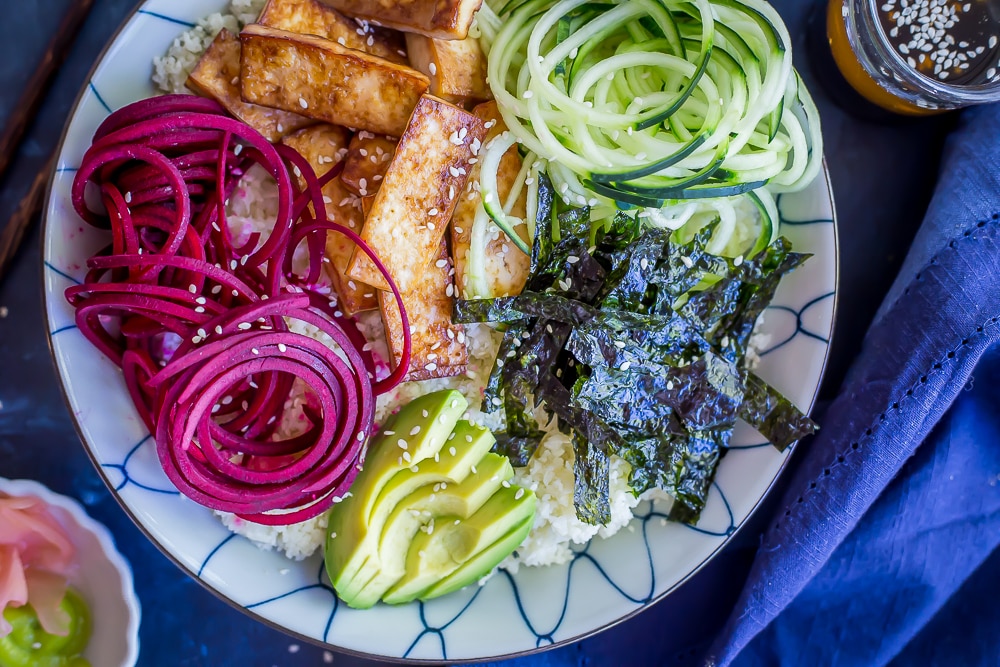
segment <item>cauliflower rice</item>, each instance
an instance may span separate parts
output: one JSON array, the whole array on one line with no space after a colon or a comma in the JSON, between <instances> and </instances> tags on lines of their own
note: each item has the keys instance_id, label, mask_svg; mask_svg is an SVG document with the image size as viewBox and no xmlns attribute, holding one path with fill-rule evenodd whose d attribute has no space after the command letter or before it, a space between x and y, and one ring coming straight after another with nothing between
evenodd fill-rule
<instances>
[{"instance_id":1,"label":"cauliflower rice","mask_svg":"<svg viewBox=\"0 0 1000 667\"><path fill-rule=\"evenodd\" d=\"M630 522L637 505L646 498L670 498L656 489L638 498L628 489L628 463L617 457L611 457L610 478L611 520L607 526L588 525L577 518L574 503L574 455L570 438L557 430L555 421L538 414L546 432L538 451L526 467L515 470L516 483L534 491L538 500L534 527L524 543L500 565L512 572L522 566L540 566L563 563L573 558L572 545L584 544L595 537L611 537ZM496 431L504 426L502 411L482 411L482 393L495 358L500 336L487 325L472 325L465 328L469 356L468 371L462 376L402 384L389 394L379 397L375 423L381 425L396 409L420 395L447 388L460 391L472 406L464 418ZM200 57L223 27L237 34L242 26L255 20L266 0L232 0L228 13L210 14L175 40L165 56L154 60L153 80L164 93L189 93L184 83ZM265 526L244 521L230 514L217 513L225 526L265 549L276 549L295 561L312 555L324 544L327 514L291 526ZM254 231L269 232L268 223L276 215L277 199L275 184L261 167L249 170L229 203L229 226L238 243ZM376 311L358 315L359 324L378 359L389 359L380 314ZM278 435L283 438L297 435L305 418L301 407L308 398L299 384L288 404ZM321 340L318 332L299 326L298 331Z\"/></svg>"}]
</instances>

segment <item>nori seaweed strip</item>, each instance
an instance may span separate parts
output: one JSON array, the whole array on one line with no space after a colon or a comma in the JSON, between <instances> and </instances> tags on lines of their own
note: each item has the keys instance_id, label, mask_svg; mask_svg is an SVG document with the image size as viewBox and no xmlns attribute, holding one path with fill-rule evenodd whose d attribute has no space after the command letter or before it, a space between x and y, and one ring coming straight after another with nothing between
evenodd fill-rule
<instances>
[{"instance_id":1,"label":"nori seaweed strip","mask_svg":"<svg viewBox=\"0 0 1000 667\"><path fill-rule=\"evenodd\" d=\"M531 412L544 398L542 387L546 384L572 327L563 323L541 320L523 336L518 356L496 360L500 369L506 424L505 440L496 450L501 453L512 452L517 459L526 461L533 454L544 435Z\"/></svg>"},{"instance_id":2,"label":"nori seaweed strip","mask_svg":"<svg viewBox=\"0 0 1000 667\"><path fill-rule=\"evenodd\" d=\"M689 243L684 244L668 243L664 258L651 274L650 281L657 286L656 301L653 312L662 314L673 308L678 299L697 287L706 275L725 276L730 275L730 260L708 253L706 248L714 233L716 224L709 224L697 232Z\"/></svg>"},{"instance_id":3,"label":"nori seaweed strip","mask_svg":"<svg viewBox=\"0 0 1000 667\"><path fill-rule=\"evenodd\" d=\"M673 489L671 494L677 502L672 506L669 516L672 520L695 524L704 506L723 451L728 446L732 431L731 427L701 431L694 431L689 434L684 448L675 448L672 468L674 473L672 481Z\"/></svg>"},{"instance_id":4,"label":"nori seaweed strip","mask_svg":"<svg viewBox=\"0 0 1000 667\"><path fill-rule=\"evenodd\" d=\"M672 369L665 375L630 370L625 371L603 367L592 367L590 376L577 382L573 396L581 405L594 412L611 425L621 427L631 437L648 437L665 433L683 434L683 430L701 430L725 427L734 428L745 390L740 372L724 359L712 353L684 367Z\"/></svg>"},{"instance_id":5,"label":"nori seaweed strip","mask_svg":"<svg viewBox=\"0 0 1000 667\"><path fill-rule=\"evenodd\" d=\"M581 301L552 293L542 294L531 292L525 292L514 298L511 307L523 315L557 321L574 326L581 326L601 316L601 312ZM539 325L545 324L539 321Z\"/></svg>"},{"instance_id":6,"label":"nori seaweed strip","mask_svg":"<svg viewBox=\"0 0 1000 667\"><path fill-rule=\"evenodd\" d=\"M719 461L740 416L781 448L815 429L813 423L762 380L740 368L757 317L771 299L782 276L805 260L782 238L754 259L739 263L707 253L706 248L716 225L701 228L687 243L672 242L670 231L644 228L635 214L619 213L611 223L592 229L589 208L568 209L556 198L547 175L541 174L538 212L528 282L522 295L490 300L457 302L455 322L505 322L507 329L485 391L487 405L504 407L507 431L497 434L497 451L510 456L515 465L525 465L544 436L533 415L540 402L558 419L559 428L572 437L575 456L575 503L578 517L594 524L610 520L609 476L611 454L618 454L633 466L628 484L637 495L655 485L675 498L670 518L695 523L702 510Z\"/></svg>"},{"instance_id":7,"label":"nori seaweed strip","mask_svg":"<svg viewBox=\"0 0 1000 667\"><path fill-rule=\"evenodd\" d=\"M552 228L555 211L554 204L555 192L550 179L546 173L543 171L538 174L538 200L536 213L535 230L529 272L529 277L535 275L541 266L547 263L552 250L553 242Z\"/></svg>"},{"instance_id":8,"label":"nori seaweed strip","mask_svg":"<svg viewBox=\"0 0 1000 667\"><path fill-rule=\"evenodd\" d=\"M748 372L745 384L745 397L738 416L758 431L774 446L781 451L800 439L815 432L819 428L813 421L803 414L785 397L754 374Z\"/></svg>"},{"instance_id":9,"label":"nori seaweed strip","mask_svg":"<svg viewBox=\"0 0 1000 667\"><path fill-rule=\"evenodd\" d=\"M736 309L729 314L720 318L714 336L720 340L724 336L729 338L729 344L725 352L727 357L735 361L741 360L745 356L748 344L759 316L772 301L782 277L799 266L812 255L792 252L790 242L782 236L755 259L746 263L737 277L741 282L740 295Z\"/></svg>"},{"instance_id":10,"label":"nori seaweed strip","mask_svg":"<svg viewBox=\"0 0 1000 667\"><path fill-rule=\"evenodd\" d=\"M663 373L665 366L681 366L712 348L693 323L674 313L662 316L637 314L628 312L604 310L592 320L576 327L568 342L567 348L579 362L594 366L605 364L614 368L620 368L624 364L635 369Z\"/></svg>"},{"instance_id":11,"label":"nori seaweed strip","mask_svg":"<svg viewBox=\"0 0 1000 667\"><path fill-rule=\"evenodd\" d=\"M593 525L605 525L611 521L610 498L610 457L606 448L601 448L598 440L578 429L574 429L572 436L574 455L574 504L577 516L581 521Z\"/></svg>"},{"instance_id":12,"label":"nori seaweed strip","mask_svg":"<svg viewBox=\"0 0 1000 667\"><path fill-rule=\"evenodd\" d=\"M540 388L548 409L559 418L561 430L569 430L573 439L575 458L574 466L575 476L575 488L574 497L577 515L582 521L593 524L606 524L610 519L609 479L610 475L610 454L628 446L619 434L595 414L574 404L571 393L552 375L546 375Z\"/></svg>"},{"instance_id":13,"label":"nori seaweed strip","mask_svg":"<svg viewBox=\"0 0 1000 667\"><path fill-rule=\"evenodd\" d=\"M649 301L650 284L655 268L661 261L670 237L670 231L653 229L649 231L624 249L615 253L612 259L612 268L605 285L598 297L601 307L617 310L628 310L636 312L646 312Z\"/></svg>"}]
</instances>

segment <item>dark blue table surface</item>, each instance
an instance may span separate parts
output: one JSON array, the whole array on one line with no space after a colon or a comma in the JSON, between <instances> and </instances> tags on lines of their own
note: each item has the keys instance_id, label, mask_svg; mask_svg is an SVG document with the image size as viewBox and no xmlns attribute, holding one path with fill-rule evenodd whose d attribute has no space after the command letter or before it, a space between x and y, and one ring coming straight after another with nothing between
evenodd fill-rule
<instances>
[{"instance_id":1,"label":"dark blue table surface","mask_svg":"<svg viewBox=\"0 0 1000 667\"><path fill-rule=\"evenodd\" d=\"M84 453L61 395L49 351L41 304L40 237L36 226L0 288L0 368L0 476L35 479L83 502L89 513L112 529L119 548L132 564L142 609L140 665L273 665L288 666L329 664L367 666L378 663L343 654L325 655L324 649L301 643L240 613L184 574L141 534L111 496ZM933 189L942 139L951 121L948 117L919 121L866 121L835 106L816 78L825 72L818 62L811 62L806 48L808 20L817 3L804 0L772 0L787 22L795 42L797 66L812 88L823 117L826 150L839 216L840 276L838 321L821 399L834 393L860 346L863 333L902 261ZM697 663L702 650L730 612L764 527L781 493L777 491L708 566L667 598L636 617L594 637L503 665L684 665ZM134 6L134 0L98 0L4 181L0 182L0 222L8 218L56 144L74 100L98 54ZM6 1L0 31L0 126L5 122L70 0Z\"/></svg>"}]
</instances>

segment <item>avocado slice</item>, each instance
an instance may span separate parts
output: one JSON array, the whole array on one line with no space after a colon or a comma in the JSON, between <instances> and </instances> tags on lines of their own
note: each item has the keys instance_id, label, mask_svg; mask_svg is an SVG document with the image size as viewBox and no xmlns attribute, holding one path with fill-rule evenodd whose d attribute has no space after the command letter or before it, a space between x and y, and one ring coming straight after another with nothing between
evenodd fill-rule
<instances>
[{"instance_id":1,"label":"avocado slice","mask_svg":"<svg viewBox=\"0 0 1000 667\"><path fill-rule=\"evenodd\" d=\"M399 472L432 458L439 452L468 406L467 400L458 391L446 390L424 395L407 404L370 444L362 468L346 497L331 510L328 523L325 561L328 574L336 590L340 591L375 553L384 518L393 508L379 508L377 500L381 492ZM403 439L408 448L404 451L399 443ZM404 452L410 455L407 461L403 456Z\"/></svg>"},{"instance_id":2,"label":"avocado slice","mask_svg":"<svg viewBox=\"0 0 1000 667\"><path fill-rule=\"evenodd\" d=\"M458 590L478 581L492 570L505 558L524 542L534 525L534 508L532 513L525 517L506 534L487 548L481 551L468 560L452 573L421 593L418 598L422 600L432 599Z\"/></svg>"},{"instance_id":3,"label":"avocado slice","mask_svg":"<svg viewBox=\"0 0 1000 667\"><path fill-rule=\"evenodd\" d=\"M490 499L506 480L513 476L513 469L506 457L490 453L486 455L476 467L476 472L469 475L461 484L445 486L432 485L421 489L397 507L386 522L379 548L379 568L366 580L346 591L351 599L350 605L372 605L393 585L407 574L407 557L411 543L420 531L435 531L440 524L437 519L443 515L452 515L452 520L471 516Z\"/></svg>"},{"instance_id":4,"label":"avocado slice","mask_svg":"<svg viewBox=\"0 0 1000 667\"><path fill-rule=\"evenodd\" d=\"M462 506L469 503L476 503L467 511L469 515L489 497L488 493L479 498L482 480L464 484L473 468L481 474L497 475L498 471L486 468L480 473L478 466L496 441L490 431L466 421L459 421L438 454L417 466L399 471L384 485L373 505L374 510L368 522L366 539L373 542L368 558L350 572L350 577L334 583L339 595L345 600L355 600L363 588L368 587L373 577L383 581L385 589L403 574L403 562L393 568L396 553L405 554L410 540L422 524L443 511L438 506ZM389 530L401 514L408 527ZM507 465L510 477L513 473L507 460L500 456ZM495 481L498 486L505 477Z\"/></svg>"},{"instance_id":5,"label":"avocado slice","mask_svg":"<svg viewBox=\"0 0 1000 667\"><path fill-rule=\"evenodd\" d=\"M476 471L469 474L459 483L437 482L423 486L393 508L389 508L375 554L367 562L337 593L351 606L365 608L375 604L388 589L406 573L406 556L411 542L420 529L432 530L437 516L445 513L469 516L479 509L513 472L508 458L486 452L474 467ZM492 434L486 430L460 421L456 431L479 434L470 444L462 436L461 441L469 448L479 452L488 450L494 441ZM456 453L462 448L455 445Z\"/></svg>"},{"instance_id":6,"label":"avocado slice","mask_svg":"<svg viewBox=\"0 0 1000 667\"><path fill-rule=\"evenodd\" d=\"M427 599L461 587L485 575L519 544L530 529L534 519L536 500L533 493L516 486L499 488L480 509L467 518L453 515L438 517L434 531L421 531L412 540L406 558L405 575L383 595L383 601L392 604L408 602L418 598ZM456 574L460 574L446 587L441 584ZM434 589L444 591L431 594Z\"/></svg>"}]
</instances>

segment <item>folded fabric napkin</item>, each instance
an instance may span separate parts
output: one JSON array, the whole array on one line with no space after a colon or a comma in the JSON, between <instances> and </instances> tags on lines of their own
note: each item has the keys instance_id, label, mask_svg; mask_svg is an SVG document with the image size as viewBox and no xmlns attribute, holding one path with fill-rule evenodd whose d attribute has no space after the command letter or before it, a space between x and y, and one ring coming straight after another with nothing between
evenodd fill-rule
<instances>
[{"instance_id":1,"label":"folded fabric napkin","mask_svg":"<svg viewBox=\"0 0 1000 667\"><path fill-rule=\"evenodd\" d=\"M868 332L863 349L838 396L821 419L822 432L808 444L775 519L765 533L753 568L731 618L709 654L708 665L1000 666L1000 414L1000 252L1000 104L966 110L947 145L937 191L902 270Z\"/></svg>"}]
</instances>

